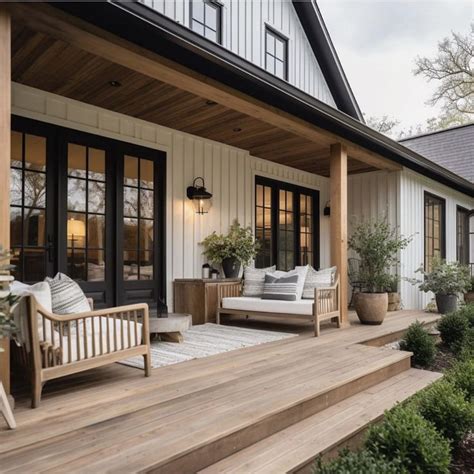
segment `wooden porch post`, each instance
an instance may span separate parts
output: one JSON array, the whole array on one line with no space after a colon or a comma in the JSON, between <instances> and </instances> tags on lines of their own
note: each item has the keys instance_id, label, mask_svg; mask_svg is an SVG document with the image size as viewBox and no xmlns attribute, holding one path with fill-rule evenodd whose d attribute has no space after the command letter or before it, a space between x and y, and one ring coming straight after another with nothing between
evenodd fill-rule
<instances>
[{"instance_id":1,"label":"wooden porch post","mask_svg":"<svg viewBox=\"0 0 474 474\"><path fill-rule=\"evenodd\" d=\"M345 146L339 143L330 146L330 213L331 264L336 265L340 276L340 292L341 316L342 324L348 324L348 280L347 257L347 151Z\"/></svg>"},{"instance_id":2,"label":"wooden porch post","mask_svg":"<svg viewBox=\"0 0 474 474\"><path fill-rule=\"evenodd\" d=\"M11 25L10 16L6 10L0 6L0 244L3 248L8 249L10 244L10 217L9 213L10 171L10 155L11 111ZM9 342L8 340L0 338L0 347L5 351L0 353L0 381L2 382L7 394L10 393L10 365Z\"/></svg>"}]
</instances>

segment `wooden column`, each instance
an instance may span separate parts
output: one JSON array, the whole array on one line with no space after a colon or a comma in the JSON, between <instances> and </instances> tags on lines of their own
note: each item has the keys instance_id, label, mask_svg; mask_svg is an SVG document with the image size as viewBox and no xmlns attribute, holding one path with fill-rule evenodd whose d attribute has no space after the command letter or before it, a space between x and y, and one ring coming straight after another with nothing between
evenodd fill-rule
<instances>
[{"instance_id":1,"label":"wooden column","mask_svg":"<svg viewBox=\"0 0 474 474\"><path fill-rule=\"evenodd\" d=\"M345 146L339 143L331 145L330 152L330 217L331 265L336 265L340 277L341 311L342 324L348 324L348 280L347 257L347 151Z\"/></svg>"},{"instance_id":2,"label":"wooden column","mask_svg":"<svg viewBox=\"0 0 474 474\"><path fill-rule=\"evenodd\" d=\"M8 249L10 245L10 227L9 223L10 219L9 201L10 183L10 155L11 111L11 26L10 17L6 10L0 6L0 245L4 248ZM0 354L0 381L2 382L7 394L10 393L10 370L9 341L0 339L0 347L4 349Z\"/></svg>"}]
</instances>

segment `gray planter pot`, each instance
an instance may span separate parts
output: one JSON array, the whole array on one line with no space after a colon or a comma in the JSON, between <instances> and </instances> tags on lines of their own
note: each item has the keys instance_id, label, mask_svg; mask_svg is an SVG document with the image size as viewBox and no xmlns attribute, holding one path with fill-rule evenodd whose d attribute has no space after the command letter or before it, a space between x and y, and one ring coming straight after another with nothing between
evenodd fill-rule
<instances>
[{"instance_id":1,"label":"gray planter pot","mask_svg":"<svg viewBox=\"0 0 474 474\"><path fill-rule=\"evenodd\" d=\"M457 307L457 295L450 294L448 295L436 294L436 302L439 313L444 314L450 313L456 311Z\"/></svg>"},{"instance_id":2,"label":"gray planter pot","mask_svg":"<svg viewBox=\"0 0 474 474\"><path fill-rule=\"evenodd\" d=\"M222 262L222 266L224 274L226 278L238 278L241 266L241 263L237 260L233 258L225 258Z\"/></svg>"}]
</instances>

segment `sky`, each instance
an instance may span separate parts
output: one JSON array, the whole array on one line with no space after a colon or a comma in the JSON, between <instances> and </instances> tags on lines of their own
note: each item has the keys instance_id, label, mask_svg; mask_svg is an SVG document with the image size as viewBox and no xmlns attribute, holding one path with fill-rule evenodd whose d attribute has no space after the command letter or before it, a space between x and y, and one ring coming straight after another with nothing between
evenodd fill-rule
<instances>
[{"instance_id":1,"label":"sky","mask_svg":"<svg viewBox=\"0 0 474 474\"><path fill-rule=\"evenodd\" d=\"M439 114L439 107L426 104L436 87L435 83L428 83L422 76L413 76L414 61L417 56L425 56L432 57L436 54L438 42L449 35L451 31L467 34L471 23L474 19L474 0L318 0L318 4L350 84L361 109L368 116L379 116L388 115L400 121L399 130L405 130Z\"/></svg>"}]
</instances>

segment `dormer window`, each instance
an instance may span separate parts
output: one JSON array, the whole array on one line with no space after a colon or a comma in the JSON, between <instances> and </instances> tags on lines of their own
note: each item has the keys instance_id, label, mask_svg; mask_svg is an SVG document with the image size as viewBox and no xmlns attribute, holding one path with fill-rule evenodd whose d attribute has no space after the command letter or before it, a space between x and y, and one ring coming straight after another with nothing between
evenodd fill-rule
<instances>
[{"instance_id":1,"label":"dormer window","mask_svg":"<svg viewBox=\"0 0 474 474\"><path fill-rule=\"evenodd\" d=\"M196 32L209 39L218 43L221 43L222 33L222 6L217 2L210 0L198 0L196 1L191 1L191 29Z\"/></svg>"},{"instance_id":2,"label":"dormer window","mask_svg":"<svg viewBox=\"0 0 474 474\"><path fill-rule=\"evenodd\" d=\"M288 69L287 65L288 47L288 40L284 37L269 27L267 25L265 32L265 69L269 72L282 79L287 80L287 73Z\"/></svg>"}]
</instances>

